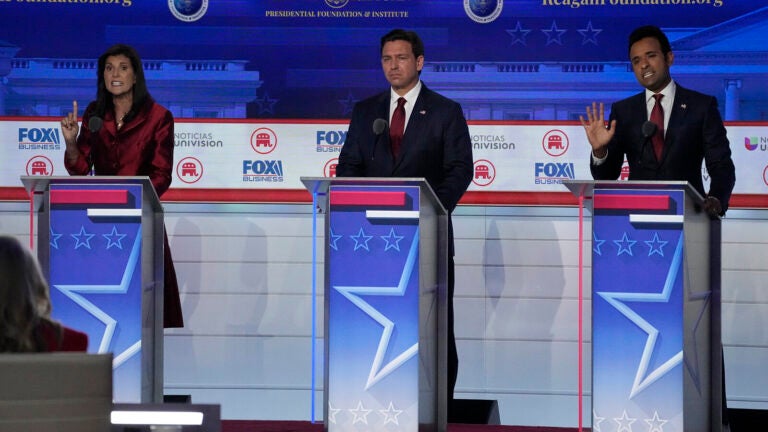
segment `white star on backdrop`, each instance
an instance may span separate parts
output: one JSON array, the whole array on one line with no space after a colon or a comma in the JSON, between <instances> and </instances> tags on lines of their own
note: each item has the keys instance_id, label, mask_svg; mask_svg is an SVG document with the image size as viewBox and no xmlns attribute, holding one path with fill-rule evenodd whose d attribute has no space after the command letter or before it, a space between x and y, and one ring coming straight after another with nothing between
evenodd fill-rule
<instances>
[{"instance_id":1,"label":"white star on backdrop","mask_svg":"<svg viewBox=\"0 0 768 432\"><path fill-rule=\"evenodd\" d=\"M520 21L517 21L516 25L514 29L509 29L505 30L511 37L512 35L513 40L511 44L514 45L519 42L521 45L526 46L526 36L533 30L527 29L523 29Z\"/></svg>"},{"instance_id":2,"label":"white star on backdrop","mask_svg":"<svg viewBox=\"0 0 768 432\"><path fill-rule=\"evenodd\" d=\"M542 29L541 31L547 36L547 40L546 44L547 46L553 43L557 43L558 45L562 45L561 37L567 30L562 29L562 30L558 28L556 22L553 20L551 27L548 29Z\"/></svg>"},{"instance_id":3,"label":"white star on backdrop","mask_svg":"<svg viewBox=\"0 0 768 432\"><path fill-rule=\"evenodd\" d=\"M602 29L597 29L593 28L591 20L590 20L587 25L586 29L577 29L577 31L583 36L582 45L586 45L587 43L591 43L595 45L598 45L596 38L598 34L602 32Z\"/></svg>"}]
</instances>

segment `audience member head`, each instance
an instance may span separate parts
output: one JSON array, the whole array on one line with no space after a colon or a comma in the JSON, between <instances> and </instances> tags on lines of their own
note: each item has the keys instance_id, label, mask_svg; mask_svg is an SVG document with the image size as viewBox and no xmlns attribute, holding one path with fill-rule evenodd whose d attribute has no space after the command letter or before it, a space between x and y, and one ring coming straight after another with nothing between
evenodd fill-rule
<instances>
[{"instance_id":1,"label":"audience member head","mask_svg":"<svg viewBox=\"0 0 768 432\"><path fill-rule=\"evenodd\" d=\"M50 321L51 304L48 285L43 276L36 258L29 249L14 237L6 235L0 235L0 352L25 352L46 351L45 344L35 330L42 321Z\"/></svg>"}]
</instances>

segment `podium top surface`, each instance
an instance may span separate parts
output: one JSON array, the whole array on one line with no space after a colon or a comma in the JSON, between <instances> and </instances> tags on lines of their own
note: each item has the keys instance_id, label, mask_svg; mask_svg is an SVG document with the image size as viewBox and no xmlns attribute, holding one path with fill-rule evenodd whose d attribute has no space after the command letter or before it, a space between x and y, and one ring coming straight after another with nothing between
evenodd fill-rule
<instances>
[{"instance_id":1,"label":"podium top surface","mask_svg":"<svg viewBox=\"0 0 768 432\"><path fill-rule=\"evenodd\" d=\"M635 190L640 189L671 190L685 190L688 195L694 199L696 203L701 203L704 199L699 192L695 189L686 181L633 181L579 180L564 180L563 184L576 196L592 197L595 189Z\"/></svg>"},{"instance_id":2,"label":"podium top surface","mask_svg":"<svg viewBox=\"0 0 768 432\"><path fill-rule=\"evenodd\" d=\"M119 184L138 184L143 186L143 199L147 200L155 211L163 211L162 206L158 196L148 176L21 176L20 179L28 194L45 192L53 184L106 184L110 185Z\"/></svg>"},{"instance_id":3,"label":"podium top surface","mask_svg":"<svg viewBox=\"0 0 768 432\"><path fill-rule=\"evenodd\" d=\"M428 191L427 195L440 214L449 214L444 207L430 185L425 178L417 177L299 177L307 190L315 196L322 195L318 200L323 207L327 197L328 190L331 185L366 186L418 186L424 190Z\"/></svg>"}]
</instances>

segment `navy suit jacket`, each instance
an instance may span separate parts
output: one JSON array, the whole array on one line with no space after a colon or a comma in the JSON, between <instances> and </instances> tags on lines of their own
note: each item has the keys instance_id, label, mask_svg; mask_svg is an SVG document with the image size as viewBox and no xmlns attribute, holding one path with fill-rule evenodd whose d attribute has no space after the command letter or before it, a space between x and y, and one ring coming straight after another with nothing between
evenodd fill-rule
<instances>
[{"instance_id":1,"label":"navy suit jacket","mask_svg":"<svg viewBox=\"0 0 768 432\"><path fill-rule=\"evenodd\" d=\"M611 107L610 120L617 120L615 135L608 145L607 159L600 165L590 164L593 178L597 180L614 180L619 177L625 154L629 165L629 180L687 181L704 197L710 195L719 199L724 213L727 208L735 182L735 170L725 128L717 108L717 101L714 97L684 88L678 84L668 125L665 134L665 143L661 159L656 161L651 141L643 137L642 126L648 119L645 96L645 91L615 103ZM706 161L707 171L711 179L709 194L705 192L702 179L702 161Z\"/></svg>"},{"instance_id":2,"label":"navy suit jacket","mask_svg":"<svg viewBox=\"0 0 768 432\"><path fill-rule=\"evenodd\" d=\"M389 120L390 90L359 102L354 107L347 135L339 157L336 173L338 177L422 177L426 179L443 205L449 212L453 210L471 182L473 169L472 146L467 124L459 104L430 90L422 82L422 88L415 102L402 139L400 152L396 160L392 157L388 127L377 135L372 126L377 119Z\"/></svg>"}]
</instances>

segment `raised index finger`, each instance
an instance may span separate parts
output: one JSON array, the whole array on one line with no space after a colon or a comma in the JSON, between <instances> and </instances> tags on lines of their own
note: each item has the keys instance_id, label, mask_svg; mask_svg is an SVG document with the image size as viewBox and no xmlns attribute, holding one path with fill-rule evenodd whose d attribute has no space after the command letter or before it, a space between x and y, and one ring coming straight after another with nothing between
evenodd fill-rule
<instances>
[{"instance_id":1,"label":"raised index finger","mask_svg":"<svg viewBox=\"0 0 768 432\"><path fill-rule=\"evenodd\" d=\"M73 100L73 113L75 117L76 118L77 118L78 112L78 105L76 100Z\"/></svg>"}]
</instances>

